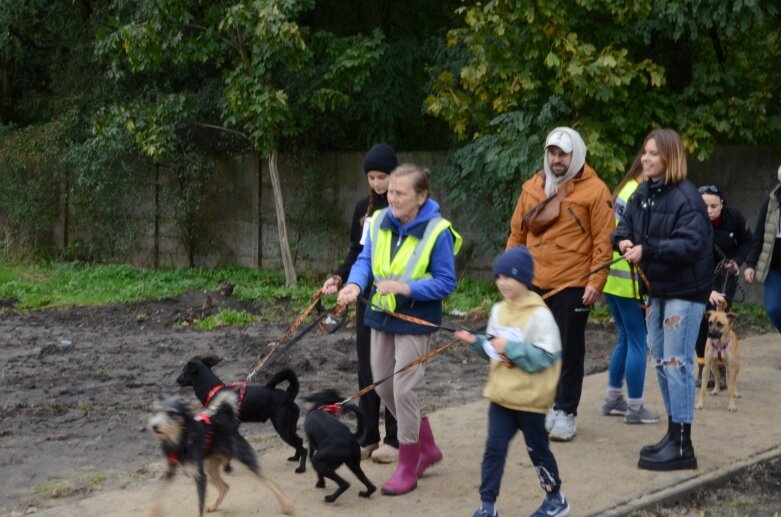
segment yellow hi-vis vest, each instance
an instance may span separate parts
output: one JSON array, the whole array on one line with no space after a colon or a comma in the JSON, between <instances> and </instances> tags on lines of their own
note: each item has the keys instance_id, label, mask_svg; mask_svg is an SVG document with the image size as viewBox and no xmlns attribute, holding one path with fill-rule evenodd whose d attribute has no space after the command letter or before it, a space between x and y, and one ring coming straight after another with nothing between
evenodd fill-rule
<instances>
[{"instance_id":1,"label":"yellow hi-vis vest","mask_svg":"<svg viewBox=\"0 0 781 517\"><path fill-rule=\"evenodd\" d=\"M606 283L603 289L604 293L622 297L639 299L639 287L636 278L633 278L629 263L625 260L621 260L611 265ZM639 186L638 182L634 180L630 180L624 186L618 194L616 201L616 226L618 226L621 216L618 212L620 207L622 215L630 197ZM614 251L613 256L614 259L620 258L622 254Z\"/></svg>"},{"instance_id":2,"label":"yellow hi-vis vest","mask_svg":"<svg viewBox=\"0 0 781 517\"><path fill-rule=\"evenodd\" d=\"M408 283L412 280L419 280L431 277L427 272L431 252L438 236L444 231L450 230L454 237L454 255L459 252L462 242L462 238L453 228L449 221L441 217L434 217L427 222L423 235L420 239L408 234L391 261L392 243L392 232L388 230L381 230L382 224L387 215L387 207L375 213L370 226L371 244L371 257L372 271L375 281L386 280L392 280ZM372 304L387 311L394 312L396 308L396 297L392 294L382 294L376 291L372 298Z\"/></svg>"}]
</instances>

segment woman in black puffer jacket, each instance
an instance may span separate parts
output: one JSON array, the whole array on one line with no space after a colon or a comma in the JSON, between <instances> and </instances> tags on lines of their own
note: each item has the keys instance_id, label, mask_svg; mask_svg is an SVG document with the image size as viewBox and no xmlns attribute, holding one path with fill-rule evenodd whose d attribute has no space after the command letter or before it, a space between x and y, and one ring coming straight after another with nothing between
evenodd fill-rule
<instances>
[{"instance_id":1,"label":"woman in black puffer jacket","mask_svg":"<svg viewBox=\"0 0 781 517\"><path fill-rule=\"evenodd\" d=\"M668 416L668 432L659 443L641 448L638 467L653 470L671 470L697 468L697 463L691 439L691 423L693 419L695 392L693 369L694 349L701 319L711 291L713 274L713 230L702 199L695 186L686 179L687 170L685 152L680 136L671 129L653 130L646 138L641 151L641 162L648 181L642 183L628 202L623 219L612 236L613 245L631 263L637 264L647 276L649 301L646 318L651 353L655 364L659 386Z\"/></svg>"}]
</instances>

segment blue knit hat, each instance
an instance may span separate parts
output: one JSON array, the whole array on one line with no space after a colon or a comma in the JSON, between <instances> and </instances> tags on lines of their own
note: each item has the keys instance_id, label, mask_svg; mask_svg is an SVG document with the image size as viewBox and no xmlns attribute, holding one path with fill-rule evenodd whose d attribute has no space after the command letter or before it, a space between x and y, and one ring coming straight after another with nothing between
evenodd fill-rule
<instances>
[{"instance_id":1,"label":"blue knit hat","mask_svg":"<svg viewBox=\"0 0 781 517\"><path fill-rule=\"evenodd\" d=\"M395 150L385 143L378 143L373 146L366 154L363 161L363 170L366 174L371 171L378 171L390 174L398 165L398 159Z\"/></svg>"},{"instance_id":2,"label":"blue knit hat","mask_svg":"<svg viewBox=\"0 0 781 517\"><path fill-rule=\"evenodd\" d=\"M494 276L501 274L513 278L529 287L532 283L534 271L534 264L531 255L526 247L522 245L518 246L506 251L498 256L495 260L494 265Z\"/></svg>"}]
</instances>

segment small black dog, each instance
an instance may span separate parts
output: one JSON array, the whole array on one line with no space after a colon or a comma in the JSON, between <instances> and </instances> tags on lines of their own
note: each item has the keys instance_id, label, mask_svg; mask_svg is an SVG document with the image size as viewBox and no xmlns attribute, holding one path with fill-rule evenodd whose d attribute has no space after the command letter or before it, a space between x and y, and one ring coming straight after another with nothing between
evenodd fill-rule
<instances>
[{"instance_id":1,"label":"small black dog","mask_svg":"<svg viewBox=\"0 0 781 517\"><path fill-rule=\"evenodd\" d=\"M174 396L161 396L154 408L156 412L150 417L149 428L161 441L162 451L168 461L168 469L165 475L165 487L169 486L179 465L192 470L197 488L199 515L203 516L207 480L219 490L216 499L208 505L207 512L215 511L224 498L229 488L220 475L220 469L233 458L241 462L259 478L274 494L283 513L292 514L293 506L277 486L262 475L256 456L250 445L238 432L238 396L230 390L224 390L213 397L203 413L194 416L185 398ZM152 515L162 514L158 499L153 506Z\"/></svg>"},{"instance_id":2,"label":"small black dog","mask_svg":"<svg viewBox=\"0 0 781 517\"><path fill-rule=\"evenodd\" d=\"M305 401L313 403L312 409L308 412L304 422L304 429L309 442L309 457L318 475L317 488L325 488L325 477L337 483L338 487L336 491L324 497L325 502L333 502L351 485L335 472L344 463L368 489L358 493L362 497L370 497L377 489L367 477L360 466L361 461L360 446L358 440L363 433L364 428L362 412L355 404L335 405L344 399L334 390L325 390L305 397ZM329 411L339 412L339 408L343 411L353 412L357 420L357 429L354 433Z\"/></svg>"},{"instance_id":3,"label":"small black dog","mask_svg":"<svg viewBox=\"0 0 781 517\"><path fill-rule=\"evenodd\" d=\"M299 388L299 382L294 372L289 369L282 370L275 375L263 386L240 383L225 385L210 369L221 361L213 356L200 357L196 356L186 363L181 374L177 379L177 383L182 386L193 386L197 398L206 406L216 393L226 388L236 391L239 395L239 418L241 422L265 422L270 419L274 428L282 439L295 449L295 455L287 459L291 461L298 461L299 465L295 471L297 473L305 472L307 451L303 444L303 440L297 433L297 427L300 411L295 401ZM287 390L276 389L277 385L284 381L288 382Z\"/></svg>"}]
</instances>

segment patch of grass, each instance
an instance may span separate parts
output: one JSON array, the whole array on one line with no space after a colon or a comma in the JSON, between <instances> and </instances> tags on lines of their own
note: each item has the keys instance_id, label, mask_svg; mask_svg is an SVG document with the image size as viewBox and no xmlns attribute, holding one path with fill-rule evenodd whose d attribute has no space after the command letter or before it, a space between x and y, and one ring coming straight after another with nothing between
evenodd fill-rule
<instances>
[{"instance_id":1,"label":"patch of grass","mask_svg":"<svg viewBox=\"0 0 781 517\"><path fill-rule=\"evenodd\" d=\"M737 316L737 325L739 330L745 330L751 334L761 334L774 332L775 328L768 318L764 307L760 305L752 303L733 303L732 310Z\"/></svg>"},{"instance_id":2,"label":"patch of grass","mask_svg":"<svg viewBox=\"0 0 781 517\"><path fill-rule=\"evenodd\" d=\"M54 499L68 497L89 491L102 485L111 476L107 473L103 472L98 472L87 477L75 480L54 482L46 482L36 487L33 491L33 495L37 497L49 497Z\"/></svg>"},{"instance_id":3,"label":"patch of grass","mask_svg":"<svg viewBox=\"0 0 781 517\"><path fill-rule=\"evenodd\" d=\"M225 309L214 315L202 319L195 323L194 327L204 330L211 330L225 326L246 325L256 320L256 316L245 311L239 311L231 309Z\"/></svg>"},{"instance_id":4,"label":"patch of grass","mask_svg":"<svg viewBox=\"0 0 781 517\"><path fill-rule=\"evenodd\" d=\"M28 309L78 305L99 305L131 302L146 299L157 299L176 295L193 290L215 290L224 282L230 282L237 286L233 295L240 300L253 301L274 298L289 298L295 308L306 305L314 291L320 286L311 279L305 279L293 288L285 287L284 275L280 272L251 268L231 267L227 268L175 268L152 270L123 265L86 265L82 263L55 263L32 265L0 262L0 298L17 298L19 308Z\"/></svg>"},{"instance_id":5,"label":"patch of grass","mask_svg":"<svg viewBox=\"0 0 781 517\"><path fill-rule=\"evenodd\" d=\"M444 303L443 310L448 314L463 315L471 311L480 310L478 311L489 312L493 304L501 300L501 296L498 292L494 283L466 278L462 278L459 282L456 289Z\"/></svg>"}]
</instances>

